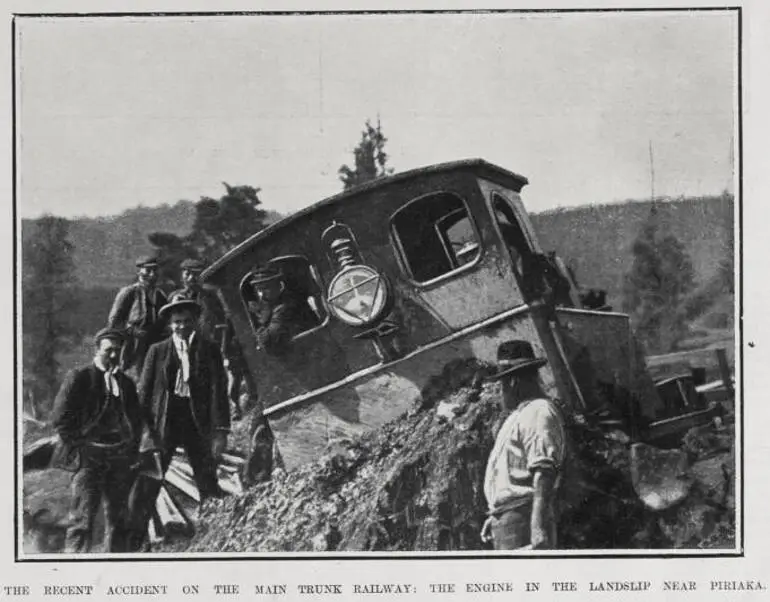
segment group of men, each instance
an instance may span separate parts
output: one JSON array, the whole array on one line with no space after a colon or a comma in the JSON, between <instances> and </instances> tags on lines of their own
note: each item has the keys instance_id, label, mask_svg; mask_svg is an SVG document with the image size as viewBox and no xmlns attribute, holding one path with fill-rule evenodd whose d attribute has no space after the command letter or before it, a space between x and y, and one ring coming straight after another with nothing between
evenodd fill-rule
<instances>
[{"instance_id":1,"label":"group of men","mask_svg":"<svg viewBox=\"0 0 770 602\"><path fill-rule=\"evenodd\" d=\"M105 328L94 337L95 352L93 362L68 374L55 400L53 421L61 440L54 462L75 471L65 550L80 553L92 550L95 520L101 502L104 508L105 552L138 552L146 546L147 526L165 473L178 446L185 448L202 499L223 494L217 482L216 465L227 444L231 418L230 403L242 371L232 330L216 292L202 287L198 279L204 265L192 259L182 263L183 287L166 297L157 286L158 263L154 257L137 261L138 281L118 292ZM508 415L499 430L487 464L483 489L490 509L480 537L500 550L556 548L556 496L566 455L565 423L557 404L544 394L537 372L547 361L536 357L529 341L506 341L498 349L499 371L490 378L501 381L501 406ZM247 304L259 346L278 354L292 336L291 326L302 318L285 299L281 272L270 266L257 269L250 275L251 297ZM258 417L251 423L252 449L260 470L269 472L272 437L264 420ZM221 347L214 341L222 335Z\"/></svg>"},{"instance_id":2,"label":"group of men","mask_svg":"<svg viewBox=\"0 0 770 602\"><path fill-rule=\"evenodd\" d=\"M183 287L167 296L157 287L158 261L153 256L137 260L137 282L120 290L110 312L107 326L94 336L94 361L68 374L54 402L53 421L60 440L54 455L54 465L74 471L65 547L67 552L81 553L93 550L95 521L101 503L104 509L105 532L104 547L105 552L135 552L146 548L147 528L165 473L178 446L186 451L201 498L223 495L217 480L217 463L226 448L231 419L230 400L238 394L242 359L233 350L238 346L216 291L202 287L198 279L204 265L195 259L182 262ZM283 329L280 307L272 293L281 276L264 278L264 270L255 270L252 280L254 298L261 303L255 327L266 344L278 343ZM270 439L269 426L257 415L251 429ZM221 351L215 339L222 333Z\"/></svg>"}]
</instances>

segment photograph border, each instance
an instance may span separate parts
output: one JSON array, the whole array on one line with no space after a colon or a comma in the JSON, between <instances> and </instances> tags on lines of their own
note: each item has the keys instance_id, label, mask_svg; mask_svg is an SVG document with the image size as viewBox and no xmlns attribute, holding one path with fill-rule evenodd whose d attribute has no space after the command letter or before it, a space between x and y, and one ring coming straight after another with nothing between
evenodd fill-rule
<instances>
[{"instance_id":1,"label":"photograph border","mask_svg":"<svg viewBox=\"0 0 770 602\"><path fill-rule=\"evenodd\" d=\"M728 6L683 6L588 8L404 9L220 11L96 12L35 12L15 11L11 15L12 209L13 304L14 486L14 563L68 563L252 561L429 560L479 560L520 559L524 560L631 559L745 558L745 491L743 477L745 469L744 412L744 311L743 204L744 180L743 167L744 147L743 124L743 5ZM737 103L733 130L737 135L733 180L737 185L734 210L734 230L737 235L737 244L733 251L736 260L735 277L737 288L734 342L736 346L736 436L734 441L736 457L735 491L739 498L736 502L736 547L731 550L683 550L663 549L659 552L648 550L579 550L539 551L535 554L496 552L485 550L474 552L425 552L411 551L385 552L262 552L224 553L205 552L183 553L152 553L119 555L99 554L70 555L56 554L24 555L22 549L21 501L23 494L23 472L20 468L23 445L21 399L21 330L20 317L21 289L21 228L18 210L18 153L19 143L17 84L20 66L17 61L17 22L41 18L90 19L209 17L333 16L458 14L463 15L527 14L696 13L701 12L737 13L737 35L733 59L738 61L732 93Z\"/></svg>"}]
</instances>

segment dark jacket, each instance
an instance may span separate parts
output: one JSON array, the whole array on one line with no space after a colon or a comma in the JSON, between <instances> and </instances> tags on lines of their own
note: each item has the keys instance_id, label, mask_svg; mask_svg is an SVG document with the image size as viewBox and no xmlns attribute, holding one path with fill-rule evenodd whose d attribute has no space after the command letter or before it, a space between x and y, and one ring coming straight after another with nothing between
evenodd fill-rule
<instances>
[{"instance_id":1,"label":"dark jacket","mask_svg":"<svg viewBox=\"0 0 770 602\"><path fill-rule=\"evenodd\" d=\"M284 352L293 337L318 325L319 321L305 301L296 299L283 292L280 297L271 305L263 302L255 301L250 301L248 307L251 315L258 346L270 353L279 353Z\"/></svg>"},{"instance_id":2,"label":"dark jacket","mask_svg":"<svg viewBox=\"0 0 770 602\"><path fill-rule=\"evenodd\" d=\"M147 315L145 304L142 297L145 291L143 286L138 282L123 288L118 292L108 317L107 327L149 332L155 330L158 326L157 314L161 307L167 303L167 299L163 292L155 287L151 301L155 311L155 319Z\"/></svg>"},{"instance_id":3,"label":"dark jacket","mask_svg":"<svg viewBox=\"0 0 770 602\"><path fill-rule=\"evenodd\" d=\"M99 425L99 419L104 409L107 398L103 372L93 364L69 372L54 401L52 423L58 434L60 439L52 459L53 466L76 471L80 464L80 454L83 445L90 440L89 436ZM115 377L120 390L120 404L131 428L134 444L138 444L145 422L139 402L136 388L132 380L122 373L116 373Z\"/></svg>"},{"instance_id":4,"label":"dark jacket","mask_svg":"<svg viewBox=\"0 0 770 602\"><path fill-rule=\"evenodd\" d=\"M217 345L196 333L190 346L190 378L191 412L201 437L208 440L216 430L230 431L230 412L223 361ZM180 363L171 337L152 346L147 354L139 383L139 393L140 405L149 417L149 427L143 436L142 452L155 448L162 448L167 436L166 432L169 401L174 389Z\"/></svg>"}]
</instances>

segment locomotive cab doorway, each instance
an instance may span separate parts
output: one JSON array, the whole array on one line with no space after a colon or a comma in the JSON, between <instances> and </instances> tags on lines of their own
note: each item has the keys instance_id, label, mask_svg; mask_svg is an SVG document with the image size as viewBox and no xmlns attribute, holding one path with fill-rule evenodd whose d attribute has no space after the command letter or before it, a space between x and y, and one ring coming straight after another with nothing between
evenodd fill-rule
<instances>
[{"instance_id":1,"label":"locomotive cab doorway","mask_svg":"<svg viewBox=\"0 0 770 602\"><path fill-rule=\"evenodd\" d=\"M489 197L494 221L509 256L515 277L526 303L534 302L535 292L534 280L537 271L536 258L539 251L532 237L528 235L522 220L519 216L513 203L507 198L497 191L492 191Z\"/></svg>"}]
</instances>

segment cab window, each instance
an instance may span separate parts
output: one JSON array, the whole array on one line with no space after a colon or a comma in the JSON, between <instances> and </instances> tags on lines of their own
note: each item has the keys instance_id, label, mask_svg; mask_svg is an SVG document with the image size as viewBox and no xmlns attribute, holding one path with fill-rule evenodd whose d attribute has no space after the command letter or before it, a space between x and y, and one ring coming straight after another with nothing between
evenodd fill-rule
<instances>
[{"instance_id":1,"label":"cab window","mask_svg":"<svg viewBox=\"0 0 770 602\"><path fill-rule=\"evenodd\" d=\"M289 313L291 322L289 326L292 338L299 336L322 325L327 320L327 312L323 300L322 285L316 268L305 257L296 255L273 258L269 263L279 269L283 275L283 290L280 295L282 303L286 303L292 308ZM258 325L255 318L255 313L259 302L249 282L248 273L241 283L241 294L248 313L252 328L256 329Z\"/></svg>"},{"instance_id":2,"label":"cab window","mask_svg":"<svg viewBox=\"0 0 770 602\"><path fill-rule=\"evenodd\" d=\"M425 196L412 201L393 215L391 222L392 234L397 252L401 257L403 265L414 280L421 283L430 281L460 269L474 262L480 255L480 239L465 202L457 195L444 192Z\"/></svg>"}]
</instances>

